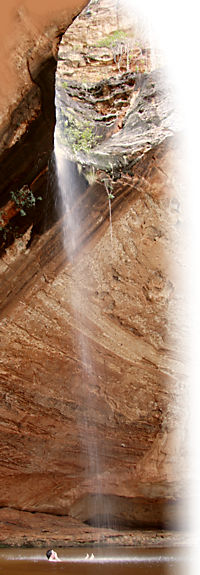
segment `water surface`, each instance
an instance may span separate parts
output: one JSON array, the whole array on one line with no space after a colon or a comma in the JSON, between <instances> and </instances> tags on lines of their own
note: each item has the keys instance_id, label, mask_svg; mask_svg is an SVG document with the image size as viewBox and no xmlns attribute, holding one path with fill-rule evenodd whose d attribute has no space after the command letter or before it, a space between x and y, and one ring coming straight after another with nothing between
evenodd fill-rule
<instances>
[{"instance_id":1,"label":"water surface","mask_svg":"<svg viewBox=\"0 0 200 575\"><path fill-rule=\"evenodd\" d=\"M60 549L56 548L61 561L60 563L48 562L45 555L46 550L28 549L0 549L0 575L45 575L50 573L53 575L142 575L189 575L190 556L189 551L185 550L171 549L113 549L115 550L107 549ZM95 556L93 560L86 560L85 555L93 552Z\"/></svg>"}]
</instances>

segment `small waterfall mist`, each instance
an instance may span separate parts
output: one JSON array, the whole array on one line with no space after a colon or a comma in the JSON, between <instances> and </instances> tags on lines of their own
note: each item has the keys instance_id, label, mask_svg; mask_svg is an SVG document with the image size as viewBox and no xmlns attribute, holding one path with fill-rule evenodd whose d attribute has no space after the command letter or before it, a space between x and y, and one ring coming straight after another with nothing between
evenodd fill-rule
<instances>
[{"instance_id":1,"label":"small waterfall mist","mask_svg":"<svg viewBox=\"0 0 200 575\"><path fill-rule=\"evenodd\" d=\"M63 239L64 245L68 258L72 261L77 248L80 242L81 226L78 210L76 208L78 199L85 187L84 179L79 176L76 165L68 160L65 156L64 151L60 145L57 135L57 129L55 129L54 149L55 159L55 164L58 186L58 211L60 216L63 220Z\"/></svg>"}]
</instances>

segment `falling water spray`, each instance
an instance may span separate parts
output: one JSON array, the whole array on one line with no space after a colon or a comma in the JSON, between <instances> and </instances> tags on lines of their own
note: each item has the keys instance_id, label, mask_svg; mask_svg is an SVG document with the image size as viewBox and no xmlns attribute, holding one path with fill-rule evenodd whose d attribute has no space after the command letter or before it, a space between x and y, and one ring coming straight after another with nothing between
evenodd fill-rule
<instances>
[{"instance_id":1,"label":"falling water spray","mask_svg":"<svg viewBox=\"0 0 200 575\"><path fill-rule=\"evenodd\" d=\"M100 509L104 518L104 522L108 522L108 502L104 508L101 497L103 491L103 484L101 476L103 471L104 449L104 442L99 440L96 419L97 415L95 395L98 388L98 375L95 364L87 325L88 321L84 316L85 302L85 292L84 288L85 278L81 267L79 255L83 247L82 242L82 226L86 215L84 205L82 201L87 184L85 179L79 172L75 163L68 159L65 148L62 144L62 131L60 119L60 105L57 91L56 102L56 110L57 118L54 141L54 148L58 183L60 214L63 224L63 244L68 259L71 279L69 290L69 295L73 328L73 337L75 352L79 362L81 393L81 403L76 411L76 416L80 447L80 456L84 470L83 481L90 485L87 489L92 490L94 494L89 496L86 503L87 508L86 513L97 526ZM90 289L90 277L87 277L87 288Z\"/></svg>"}]
</instances>

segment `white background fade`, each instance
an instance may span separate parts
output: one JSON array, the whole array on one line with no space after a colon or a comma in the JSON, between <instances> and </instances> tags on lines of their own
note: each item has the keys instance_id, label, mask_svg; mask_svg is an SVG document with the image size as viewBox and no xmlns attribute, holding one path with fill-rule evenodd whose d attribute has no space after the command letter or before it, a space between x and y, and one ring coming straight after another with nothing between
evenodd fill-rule
<instances>
[{"instance_id":1,"label":"white background fade","mask_svg":"<svg viewBox=\"0 0 200 575\"><path fill-rule=\"evenodd\" d=\"M122 0L130 12L136 10L147 23L155 46L162 52L167 69L167 73L174 86L175 101L182 121L185 152L185 172L183 176L186 192L184 200L185 204L186 224L185 232L188 238L188 249L185 255L185 278L188 288L188 299L185 303L189 318L188 327L189 339L187 343L189 350L189 380L190 402L187 409L190 413L190 463L193 479L189 489L192 494L198 494L190 510L191 518L190 528L194 531L194 540L197 544L197 553L190 569L190 575L198 575L200 565L200 445L200 146L199 142L200 136L200 31L199 4L196 0L185 2L181 0Z\"/></svg>"}]
</instances>

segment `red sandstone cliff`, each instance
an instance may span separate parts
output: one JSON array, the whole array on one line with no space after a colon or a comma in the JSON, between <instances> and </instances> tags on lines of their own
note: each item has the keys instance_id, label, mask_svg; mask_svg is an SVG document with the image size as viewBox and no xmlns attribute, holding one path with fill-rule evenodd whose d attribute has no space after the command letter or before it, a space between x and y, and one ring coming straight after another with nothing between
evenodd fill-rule
<instances>
[{"instance_id":1,"label":"red sandstone cliff","mask_svg":"<svg viewBox=\"0 0 200 575\"><path fill-rule=\"evenodd\" d=\"M134 81L119 125L114 125L115 140L106 132L105 148L94 151L91 160L98 173L98 181L87 186L74 209L85 213L80 244L73 264L68 261L63 245L61 221L49 217L47 228L42 228L40 219L48 203L48 163L53 146L55 49L59 36L81 7L81 3L71 2L66 12L48 12L37 20L27 3L15 22L14 46L21 27L26 27L16 53L9 47L20 73L10 88L7 101L2 99L2 122L1 185L2 219L12 206L9 192L27 185L37 198L43 197L24 219L18 214L12 231L7 225L7 236L3 238L2 258L0 264L2 284L1 293L1 441L0 516L3 525L1 542L14 544L56 542L63 544L102 540L117 540L124 529L123 542L131 543L134 527L173 528L180 511L180 524L185 519L184 493L187 476L185 452L185 353L183 333L184 317L184 292L181 282L184 258L183 221L180 175L182 157L177 125L169 104L156 77L148 76L137 86ZM117 172L113 186L112 219L113 238L111 244L108 199L100 177L106 154L115 160L120 150L120 134L122 145L129 144L127 160ZM92 358L90 373L86 375L83 358L77 345L77 331L87 344ZM87 450L99 450L100 468L92 473L87 464ZM113 531L87 526L99 518L105 526L104 509L108 508ZM142 132L138 120L141 108L145 118ZM12 242L18 225L22 236ZM72 292L76 305L76 319L70 296ZM34 230L33 241L28 243L31 225ZM111 111L116 112L116 93ZM108 111L104 107L97 112L106 115ZM151 129L148 128L148 114L151 115ZM98 493L98 480L101 484L101 498ZM51 528L46 514L51 514ZM89 434L85 437L85 420Z\"/></svg>"}]
</instances>

